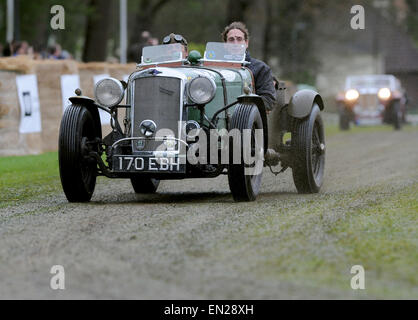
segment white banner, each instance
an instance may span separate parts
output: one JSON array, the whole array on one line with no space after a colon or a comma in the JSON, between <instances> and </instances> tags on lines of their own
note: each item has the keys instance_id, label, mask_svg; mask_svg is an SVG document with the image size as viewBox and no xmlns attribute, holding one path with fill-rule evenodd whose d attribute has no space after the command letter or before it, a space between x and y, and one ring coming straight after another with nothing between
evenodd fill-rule
<instances>
[{"instance_id":1,"label":"white banner","mask_svg":"<svg viewBox=\"0 0 418 320\"><path fill-rule=\"evenodd\" d=\"M61 88L62 98L63 112L71 103L68 98L75 96L75 90L80 87L80 78L78 74L69 74L67 75L62 75L61 78Z\"/></svg>"},{"instance_id":2,"label":"white banner","mask_svg":"<svg viewBox=\"0 0 418 320\"><path fill-rule=\"evenodd\" d=\"M111 120L110 114L100 109L99 108L99 112L101 120L102 125L110 125L110 118ZM107 74L101 74L93 77L94 84L94 88L95 87L97 83L101 80L105 78L108 78L111 77Z\"/></svg>"},{"instance_id":3,"label":"white banner","mask_svg":"<svg viewBox=\"0 0 418 320\"><path fill-rule=\"evenodd\" d=\"M39 96L37 84L37 79L36 75L23 75L21 76L17 76L16 79L18 94L19 101L21 109L21 118L19 132L23 134L28 133L42 132L41 122L41 118Z\"/></svg>"}]
</instances>

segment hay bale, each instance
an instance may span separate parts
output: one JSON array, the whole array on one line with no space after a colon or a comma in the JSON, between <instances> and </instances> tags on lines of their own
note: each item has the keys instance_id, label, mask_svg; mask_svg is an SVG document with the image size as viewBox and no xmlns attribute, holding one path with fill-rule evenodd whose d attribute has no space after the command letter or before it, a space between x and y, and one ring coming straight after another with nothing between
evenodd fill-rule
<instances>
[{"instance_id":1,"label":"hay bale","mask_svg":"<svg viewBox=\"0 0 418 320\"><path fill-rule=\"evenodd\" d=\"M58 134L63 111L61 85L60 77L64 74L80 74L80 85L84 95L94 98L94 86L93 77L100 74L108 74L112 77L122 80L125 75L129 75L136 70L136 64L125 65L104 63L80 63L68 60L60 61L50 60L36 61L24 56L8 58L0 58L0 156L35 154L47 151L54 151L58 149ZM17 93L16 76L25 74L37 74L42 126L42 133L19 134L21 112ZM102 127L104 136L111 132L110 124ZM120 112L119 118L123 127L124 112Z\"/></svg>"},{"instance_id":2,"label":"hay bale","mask_svg":"<svg viewBox=\"0 0 418 320\"><path fill-rule=\"evenodd\" d=\"M31 59L29 56L16 56L18 57L14 57L0 58L0 70L7 71L12 71L21 74L32 74L34 69L33 69L36 63L36 61Z\"/></svg>"},{"instance_id":3,"label":"hay bale","mask_svg":"<svg viewBox=\"0 0 418 320\"><path fill-rule=\"evenodd\" d=\"M84 96L88 96L89 97L94 98L94 85L93 80L94 76L102 74L109 74L109 63L104 63L92 62L90 63L80 63L78 67L79 69L80 81L80 85Z\"/></svg>"},{"instance_id":4,"label":"hay bale","mask_svg":"<svg viewBox=\"0 0 418 320\"><path fill-rule=\"evenodd\" d=\"M136 64L125 64L127 65L119 64L112 64L110 65L109 66L109 72L110 76L119 80L123 80L123 79L125 75L129 75L134 72L136 71Z\"/></svg>"},{"instance_id":5,"label":"hay bale","mask_svg":"<svg viewBox=\"0 0 418 320\"><path fill-rule=\"evenodd\" d=\"M0 156L20 154L25 152L21 141L19 132L20 116L20 107L18 101L16 81L17 72L7 71L0 71ZM2 63L6 59L0 59Z\"/></svg>"},{"instance_id":6,"label":"hay bale","mask_svg":"<svg viewBox=\"0 0 418 320\"><path fill-rule=\"evenodd\" d=\"M77 74L78 71L77 62L69 60L59 61L51 60L37 62L34 68L35 74L37 75L42 125L42 152L58 150L58 140L59 128L63 113L61 83L61 75L66 74Z\"/></svg>"}]
</instances>

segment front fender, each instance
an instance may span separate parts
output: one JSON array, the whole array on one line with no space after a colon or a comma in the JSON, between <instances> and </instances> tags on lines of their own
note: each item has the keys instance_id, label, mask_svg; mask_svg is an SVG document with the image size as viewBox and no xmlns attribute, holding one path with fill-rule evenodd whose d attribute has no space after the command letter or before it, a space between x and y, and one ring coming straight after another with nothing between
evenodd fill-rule
<instances>
[{"instance_id":1,"label":"front fender","mask_svg":"<svg viewBox=\"0 0 418 320\"><path fill-rule=\"evenodd\" d=\"M316 92L308 89L304 89L299 91L294 94L290 100L288 110L288 114L293 117L301 119L309 115L315 102L318 105L321 111L324 109L324 104L322 99L320 95Z\"/></svg>"},{"instance_id":2,"label":"front fender","mask_svg":"<svg viewBox=\"0 0 418 320\"><path fill-rule=\"evenodd\" d=\"M259 110L260 114L262 118L263 124L264 147L264 149L265 153L267 151L268 143L268 128L266 112L264 103L263 99L259 96L254 94L250 94L248 95L243 95L238 97L237 99L241 104L246 103L251 103L256 105Z\"/></svg>"},{"instance_id":3,"label":"front fender","mask_svg":"<svg viewBox=\"0 0 418 320\"><path fill-rule=\"evenodd\" d=\"M100 116L99 112L98 107L93 99L87 97L81 96L73 96L75 97L70 97L69 99L73 105L78 106L82 106L88 109L92 115L94 120L96 129L97 131L96 133L98 137L102 138L102 132Z\"/></svg>"}]
</instances>

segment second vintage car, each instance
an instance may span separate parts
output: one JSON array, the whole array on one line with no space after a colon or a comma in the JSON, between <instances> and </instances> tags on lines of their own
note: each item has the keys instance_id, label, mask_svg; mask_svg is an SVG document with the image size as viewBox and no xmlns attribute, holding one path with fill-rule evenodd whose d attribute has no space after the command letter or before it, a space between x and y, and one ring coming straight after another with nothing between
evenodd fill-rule
<instances>
[{"instance_id":1,"label":"second vintage car","mask_svg":"<svg viewBox=\"0 0 418 320\"><path fill-rule=\"evenodd\" d=\"M406 107L407 101L405 91L402 87L400 82L394 75L363 75L359 76L349 76L346 80L345 91L337 96L337 100L339 115L340 130L349 130L351 121L357 125L365 125L387 123L393 125L396 130L399 130L406 119Z\"/></svg>"},{"instance_id":2,"label":"second vintage car","mask_svg":"<svg viewBox=\"0 0 418 320\"><path fill-rule=\"evenodd\" d=\"M319 93L311 90L301 90L292 97L289 103L284 102L285 87L279 82L277 88L278 105L271 114L267 114L262 98L255 94L254 78L245 61L245 46L221 43L208 43L203 59L198 51L192 51L187 58L183 57L181 44L170 44L144 48L141 62L126 82L111 78L104 79L98 82L95 88L95 98L84 97L78 88L62 119L59 138L59 163L61 182L67 199L71 202L89 202L94 192L97 176L130 179L136 193L155 193L161 180L171 179L178 180L189 178L212 178L227 174L232 197L237 201L254 201L259 193L264 167L268 167L276 175L291 167L297 190L301 193L315 193L319 191L323 182L325 159L325 146L324 127L321 115L324 105ZM99 109L110 114L112 131L109 135L102 137ZM126 104L120 104L126 95ZM123 112L123 120L117 115Z\"/></svg>"}]
</instances>

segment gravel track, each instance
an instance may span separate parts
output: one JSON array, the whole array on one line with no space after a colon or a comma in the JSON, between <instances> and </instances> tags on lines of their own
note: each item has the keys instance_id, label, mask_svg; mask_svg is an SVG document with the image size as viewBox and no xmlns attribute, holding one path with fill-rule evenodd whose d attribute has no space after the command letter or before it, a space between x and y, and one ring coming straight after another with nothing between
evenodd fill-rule
<instances>
[{"instance_id":1,"label":"gravel track","mask_svg":"<svg viewBox=\"0 0 418 320\"><path fill-rule=\"evenodd\" d=\"M418 181L418 131L346 133L336 134L327 140L326 174L324 187L319 195L297 195L290 172L275 177L265 170L261 194L255 203L233 203L226 178L161 182L158 194L149 196L136 196L127 180L99 179L96 191L90 204L69 204L62 193L33 200L16 206L0 209L0 298L81 299L89 298L156 299L271 299L294 298L346 298L347 294L335 289L312 287L296 281L280 281L261 276L255 272L261 257L247 254L253 252L263 255L263 247L269 245L268 238L255 244L246 233L250 228L282 214L284 222L292 221L290 230L304 230L309 241L326 241L326 234L318 225L315 217L305 213L306 209L320 201L325 218L332 225L346 213L337 210L339 201L350 198L354 191L379 187L383 192L352 200L351 207L362 207L377 199ZM66 274L66 291L54 291L49 288L52 265L64 265ZM336 250L330 243L323 250Z\"/></svg>"}]
</instances>

